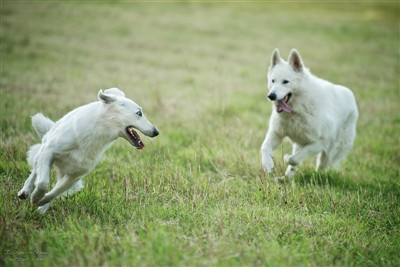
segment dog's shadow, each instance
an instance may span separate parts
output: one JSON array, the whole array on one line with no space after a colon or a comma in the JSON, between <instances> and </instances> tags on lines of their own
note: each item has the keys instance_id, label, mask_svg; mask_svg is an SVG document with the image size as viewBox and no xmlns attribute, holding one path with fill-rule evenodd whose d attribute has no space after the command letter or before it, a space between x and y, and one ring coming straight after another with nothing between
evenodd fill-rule
<instances>
[{"instance_id":1,"label":"dog's shadow","mask_svg":"<svg viewBox=\"0 0 400 267\"><path fill-rule=\"evenodd\" d=\"M396 185L392 182L388 181L384 181L376 182L366 181L359 178L356 178L351 174L344 171L323 171L321 172L309 169L311 170L305 170L296 174L295 181L298 186L307 187L316 187L314 186L323 187L332 187L348 191L357 191L361 189L364 189L368 191L378 192L395 190Z\"/></svg>"},{"instance_id":2,"label":"dog's shadow","mask_svg":"<svg viewBox=\"0 0 400 267\"><path fill-rule=\"evenodd\" d=\"M338 172L333 171L329 171L319 172L311 170L305 170L302 172L298 172L295 178L297 184L301 186L321 186L326 187L324 186L334 187L351 190L356 190L359 186L355 181L343 174Z\"/></svg>"}]
</instances>

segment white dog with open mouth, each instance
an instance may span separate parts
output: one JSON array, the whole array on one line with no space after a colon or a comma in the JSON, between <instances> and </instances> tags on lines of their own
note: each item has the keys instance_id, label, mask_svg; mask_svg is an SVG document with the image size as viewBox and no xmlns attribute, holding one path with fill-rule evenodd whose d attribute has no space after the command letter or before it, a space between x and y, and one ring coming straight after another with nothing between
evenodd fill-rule
<instances>
[{"instance_id":1,"label":"white dog with open mouth","mask_svg":"<svg viewBox=\"0 0 400 267\"><path fill-rule=\"evenodd\" d=\"M19 199L27 199L30 195L32 204L38 206L39 213L45 213L54 199L62 194L70 195L82 189L83 185L82 180L83 176L93 170L100 160L104 152L118 137L122 137L139 150L143 148L144 144L137 133L135 129L150 137L155 137L160 133L145 117L140 106L130 99L120 90L116 88L111 88L104 91L100 90L98 94L98 101L76 108L55 123L51 120L39 113L32 117L33 126L42 139L41 143L31 147L28 153L28 162L32 169L29 177L18 194ZM47 192L50 181L50 173L53 163L56 168L58 180L52 191Z\"/></svg>"},{"instance_id":2,"label":"white dog with open mouth","mask_svg":"<svg viewBox=\"0 0 400 267\"><path fill-rule=\"evenodd\" d=\"M293 142L292 155L285 155L284 160L289 164L284 175L288 177L293 176L298 165L309 156L317 155L317 169L337 168L351 149L356 135L356 124L358 116L358 111L354 95L350 89L319 78L313 75L306 69L298 52L294 48L290 54L287 62L280 57L279 52L276 48L272 54L268 75L268 85L269 89L268 98L275 103L269 123L269 128L261 148L262 160L262 166L267 173L271 173L274 167L273 152L286 136Z\"/></svg>"}]
</instances>

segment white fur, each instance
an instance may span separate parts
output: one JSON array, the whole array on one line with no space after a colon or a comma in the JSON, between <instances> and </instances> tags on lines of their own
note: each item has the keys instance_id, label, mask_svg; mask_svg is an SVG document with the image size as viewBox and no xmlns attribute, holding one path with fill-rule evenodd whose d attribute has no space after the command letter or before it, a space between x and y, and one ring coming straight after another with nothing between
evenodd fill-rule
<instances>
[{"instance_id":1,"label":"white fur","mask_svg":"<svg viewBox=\"0 0 400 267\"><path fill-rule=\"evenodd\" d=\"M287 62L280 58L279 52L276 48L272 55L268 76L269 98L275 98L272 114L269 123L269 128L261 148L263 170L268 173L272 172L274 167L273 152L286 136L293 142L292 154L284 156L284 161L289 164L285 173L286 177L292 177L296 170L297 166L309 156L317 155L317 169L338 168L340 163L351 149L355 138L358 113L356 102L352 91L344 86L336 85L312 75L305 67L299 54L294 48L290 54ZM275 107L278 101L284 99L290 92L291 96L288 104L292 110L292 113L284 112L278 113Z\"/></svg>"},{"instance_id":2,"label":"white fur","mask_svg":"<svg viewBox=\"0 0 400 267\"><path fill-rule=\"evenodd\" d=\"M33 145L28 153L28 162L32 169L31 173L18 195L22 200L30 196L33 204L39 207L39 211L44 214L53 200L60 195L70 195L82 189L83 185L81 180L83 176L93 170L100 160L104 152L118 137L122 137L132 143L126 131L126 126L132 126L148 136L153 137L159 135L157 130L141 113L141 107L131 100L125 97L124 93L115 87L104 91L100 90L98 94L98 101L76 108L55 123L39 113L32 117L32 124L42 140L40 144ZM50 171L53 164L56 168L58 180L52 191L47 192L50 181Z\"/></svg>"}]
</instances>

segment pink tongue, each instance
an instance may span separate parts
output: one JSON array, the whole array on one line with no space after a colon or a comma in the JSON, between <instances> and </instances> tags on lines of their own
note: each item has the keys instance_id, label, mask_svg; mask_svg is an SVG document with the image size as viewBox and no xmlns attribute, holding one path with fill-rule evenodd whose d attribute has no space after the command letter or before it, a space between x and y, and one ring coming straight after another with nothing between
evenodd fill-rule
<instances>
[{"instance_id":1,"label":"pink tongue","mask_svg":"<svg viewBox=\"0 0 400 267\"><path fill-rule=\"evenodd\" d=\"M278 100L277 107L278 112L282 112L283 111L289 113L293 112L292 111L292 110L287 104L287 103L282 100L280 100L279 102Z\"/></svg>"}]
</instances>

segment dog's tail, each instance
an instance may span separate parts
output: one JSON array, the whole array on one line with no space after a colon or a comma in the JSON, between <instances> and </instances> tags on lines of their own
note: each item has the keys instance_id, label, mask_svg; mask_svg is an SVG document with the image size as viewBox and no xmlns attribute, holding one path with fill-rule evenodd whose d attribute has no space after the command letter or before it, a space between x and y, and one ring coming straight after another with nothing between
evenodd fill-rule
<instances>
[{"instance_id":1,"label":"dog's tail","mask_svg":"<svg viewBox=\"0 0 400 267\"><path fill-rule=\"evenodd\" d=\"M41 139L55 124L52 120L40 113L36 113L32 118L32 124L34 128Z\"/></svg>"}]
</instances>

